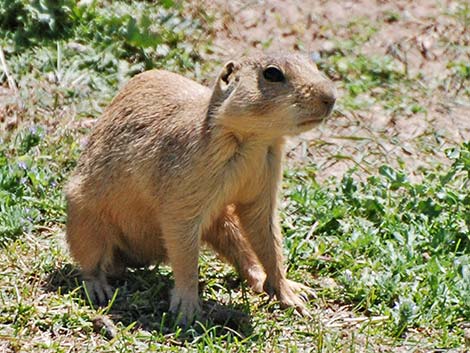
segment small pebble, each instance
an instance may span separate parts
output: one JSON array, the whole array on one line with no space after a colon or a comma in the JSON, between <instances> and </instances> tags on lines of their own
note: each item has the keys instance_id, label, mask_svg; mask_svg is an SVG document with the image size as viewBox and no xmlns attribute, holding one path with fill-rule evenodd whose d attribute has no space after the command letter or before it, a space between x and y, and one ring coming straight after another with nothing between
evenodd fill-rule
<instances>
[{"instance_id":1,"label":"small pebble","mask_svg":"<svg viewBox=\"0 0 470 353\"><path fill-rule=\"evenodd\" d=\"M117 331L116 327L112 321L112 320L105 316L101 315L92 319L93 327L94 332L101 334L106 338L108 339L112 339L116 336L117 332Z\"/></svg>"},{"instance_id":2,"label":"small pebble","mask_svg":"<svg viewBox=\"0 0 470 353\"><path fill-rule=\"evenodd\" d=\"M321 59L321 55L318 51L314 51L310 53L310 57L313 62L318 63Z\"/></svg>"}]
</instances>

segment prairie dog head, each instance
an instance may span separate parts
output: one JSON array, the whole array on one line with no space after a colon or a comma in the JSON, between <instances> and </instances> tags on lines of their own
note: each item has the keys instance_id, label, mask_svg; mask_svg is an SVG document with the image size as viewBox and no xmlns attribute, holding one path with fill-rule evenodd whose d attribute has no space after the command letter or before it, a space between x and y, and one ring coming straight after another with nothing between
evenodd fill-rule
<instances>
[{"instance_id":1,"label":"prairie dog head","mask_svg":"<svg viewBox=\"0 0 470 353\"><path fill-rule=\"evenodd\" d=\"M331 113L336 99L336 90L332 82L321 73L313 62L306 57L298 55L273 55L226 62L215 84L209 108L215 119L214 123L220 125L237 132L275 137L285 135L294 135L308 130L319 124L326 117Z\"/></svg>"}]
</instances>

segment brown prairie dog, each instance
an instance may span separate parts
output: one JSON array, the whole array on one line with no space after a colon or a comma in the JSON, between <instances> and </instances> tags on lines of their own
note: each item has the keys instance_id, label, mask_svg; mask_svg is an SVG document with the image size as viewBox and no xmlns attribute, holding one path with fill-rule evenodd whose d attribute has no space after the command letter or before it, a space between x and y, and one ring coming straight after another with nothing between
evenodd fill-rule
<instances>
[{"instance_id":1,"label":"brown prairie dog","mask_svg":"<svg viewBox=\"0 0 470 353\"><path fill-rule=\"evenodd\" d=\"M67 239L71 253L81 267L88 291L96 301L105 302L113 294L106 277L120 274L127 266L139 266L166 261L172 266L175 282L169 310L182 313L183 319L190 320L200 311L198 292L198 256L201 243L207 243L224 259L236 267L254 289L274 294L283 307L295 307L300 313L307 314L301 292L309 289L286 278L277 210L278 191L281 178L281 163L285 136L298 134L314 127L331 112L337 94L332 82L325 78L308 58L296 55L272 55L247 58L226 63L212 89L173 73L159 70L148 71L134 77L116 96L98 122L66 188L68 212Z\"/></svg>"}]
</instances>

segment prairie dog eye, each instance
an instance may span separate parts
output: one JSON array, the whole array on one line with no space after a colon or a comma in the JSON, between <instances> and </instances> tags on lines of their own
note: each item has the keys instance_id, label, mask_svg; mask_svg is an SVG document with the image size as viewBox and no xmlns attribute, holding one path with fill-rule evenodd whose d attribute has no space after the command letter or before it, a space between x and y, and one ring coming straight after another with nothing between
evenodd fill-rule
<instances>
[{"instance_id":1,"label":"prairie dog eye","mask_svg":"<svg viewBox=\"0 0 470 353\"><path fill-rule=\"evenodd\" d=\"M274 82L282 82L285 80L285 76L279 68L275 66L268 66L263 72L263 76L267 81Z\"/></svg>"}]
</instances>

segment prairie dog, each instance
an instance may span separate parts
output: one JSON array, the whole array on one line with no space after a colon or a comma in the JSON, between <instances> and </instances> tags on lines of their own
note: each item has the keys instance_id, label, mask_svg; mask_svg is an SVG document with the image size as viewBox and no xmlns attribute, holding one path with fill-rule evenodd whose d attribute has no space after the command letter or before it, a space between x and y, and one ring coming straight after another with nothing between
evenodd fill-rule
<instances>
[{"instance_id":1,"label":"prairie dog","mask_svg":"<svg viewBox=\"0 0 470 353\"><path fill-rule=\"evenodd\" d=\"M301 133L318 125L332 110L337 95L333 83L320 73L314 63L305 57L297 55L274 55L253 57L225 63L212 89L176 74L160 70L144 72L131 79L110 103L89 137L88 143L66 188L68 217L66 235L71 254L80 265L88 291L95 300L103 303L111 297L112 291L106 280L109 275L119 275L127 266L140 266L168 261L173 270L175 285L171 295L170 311L180 313L185 321L192 320L200 311L198 292L198 256L201 243L207 243L224 259L236 267L253 288L276 296L282 307L295 307L298 312L309 315L302 299L308 288L286 278L277 208L278 189L280 184L284 137Z\"/></svg>"}]
</instances>

